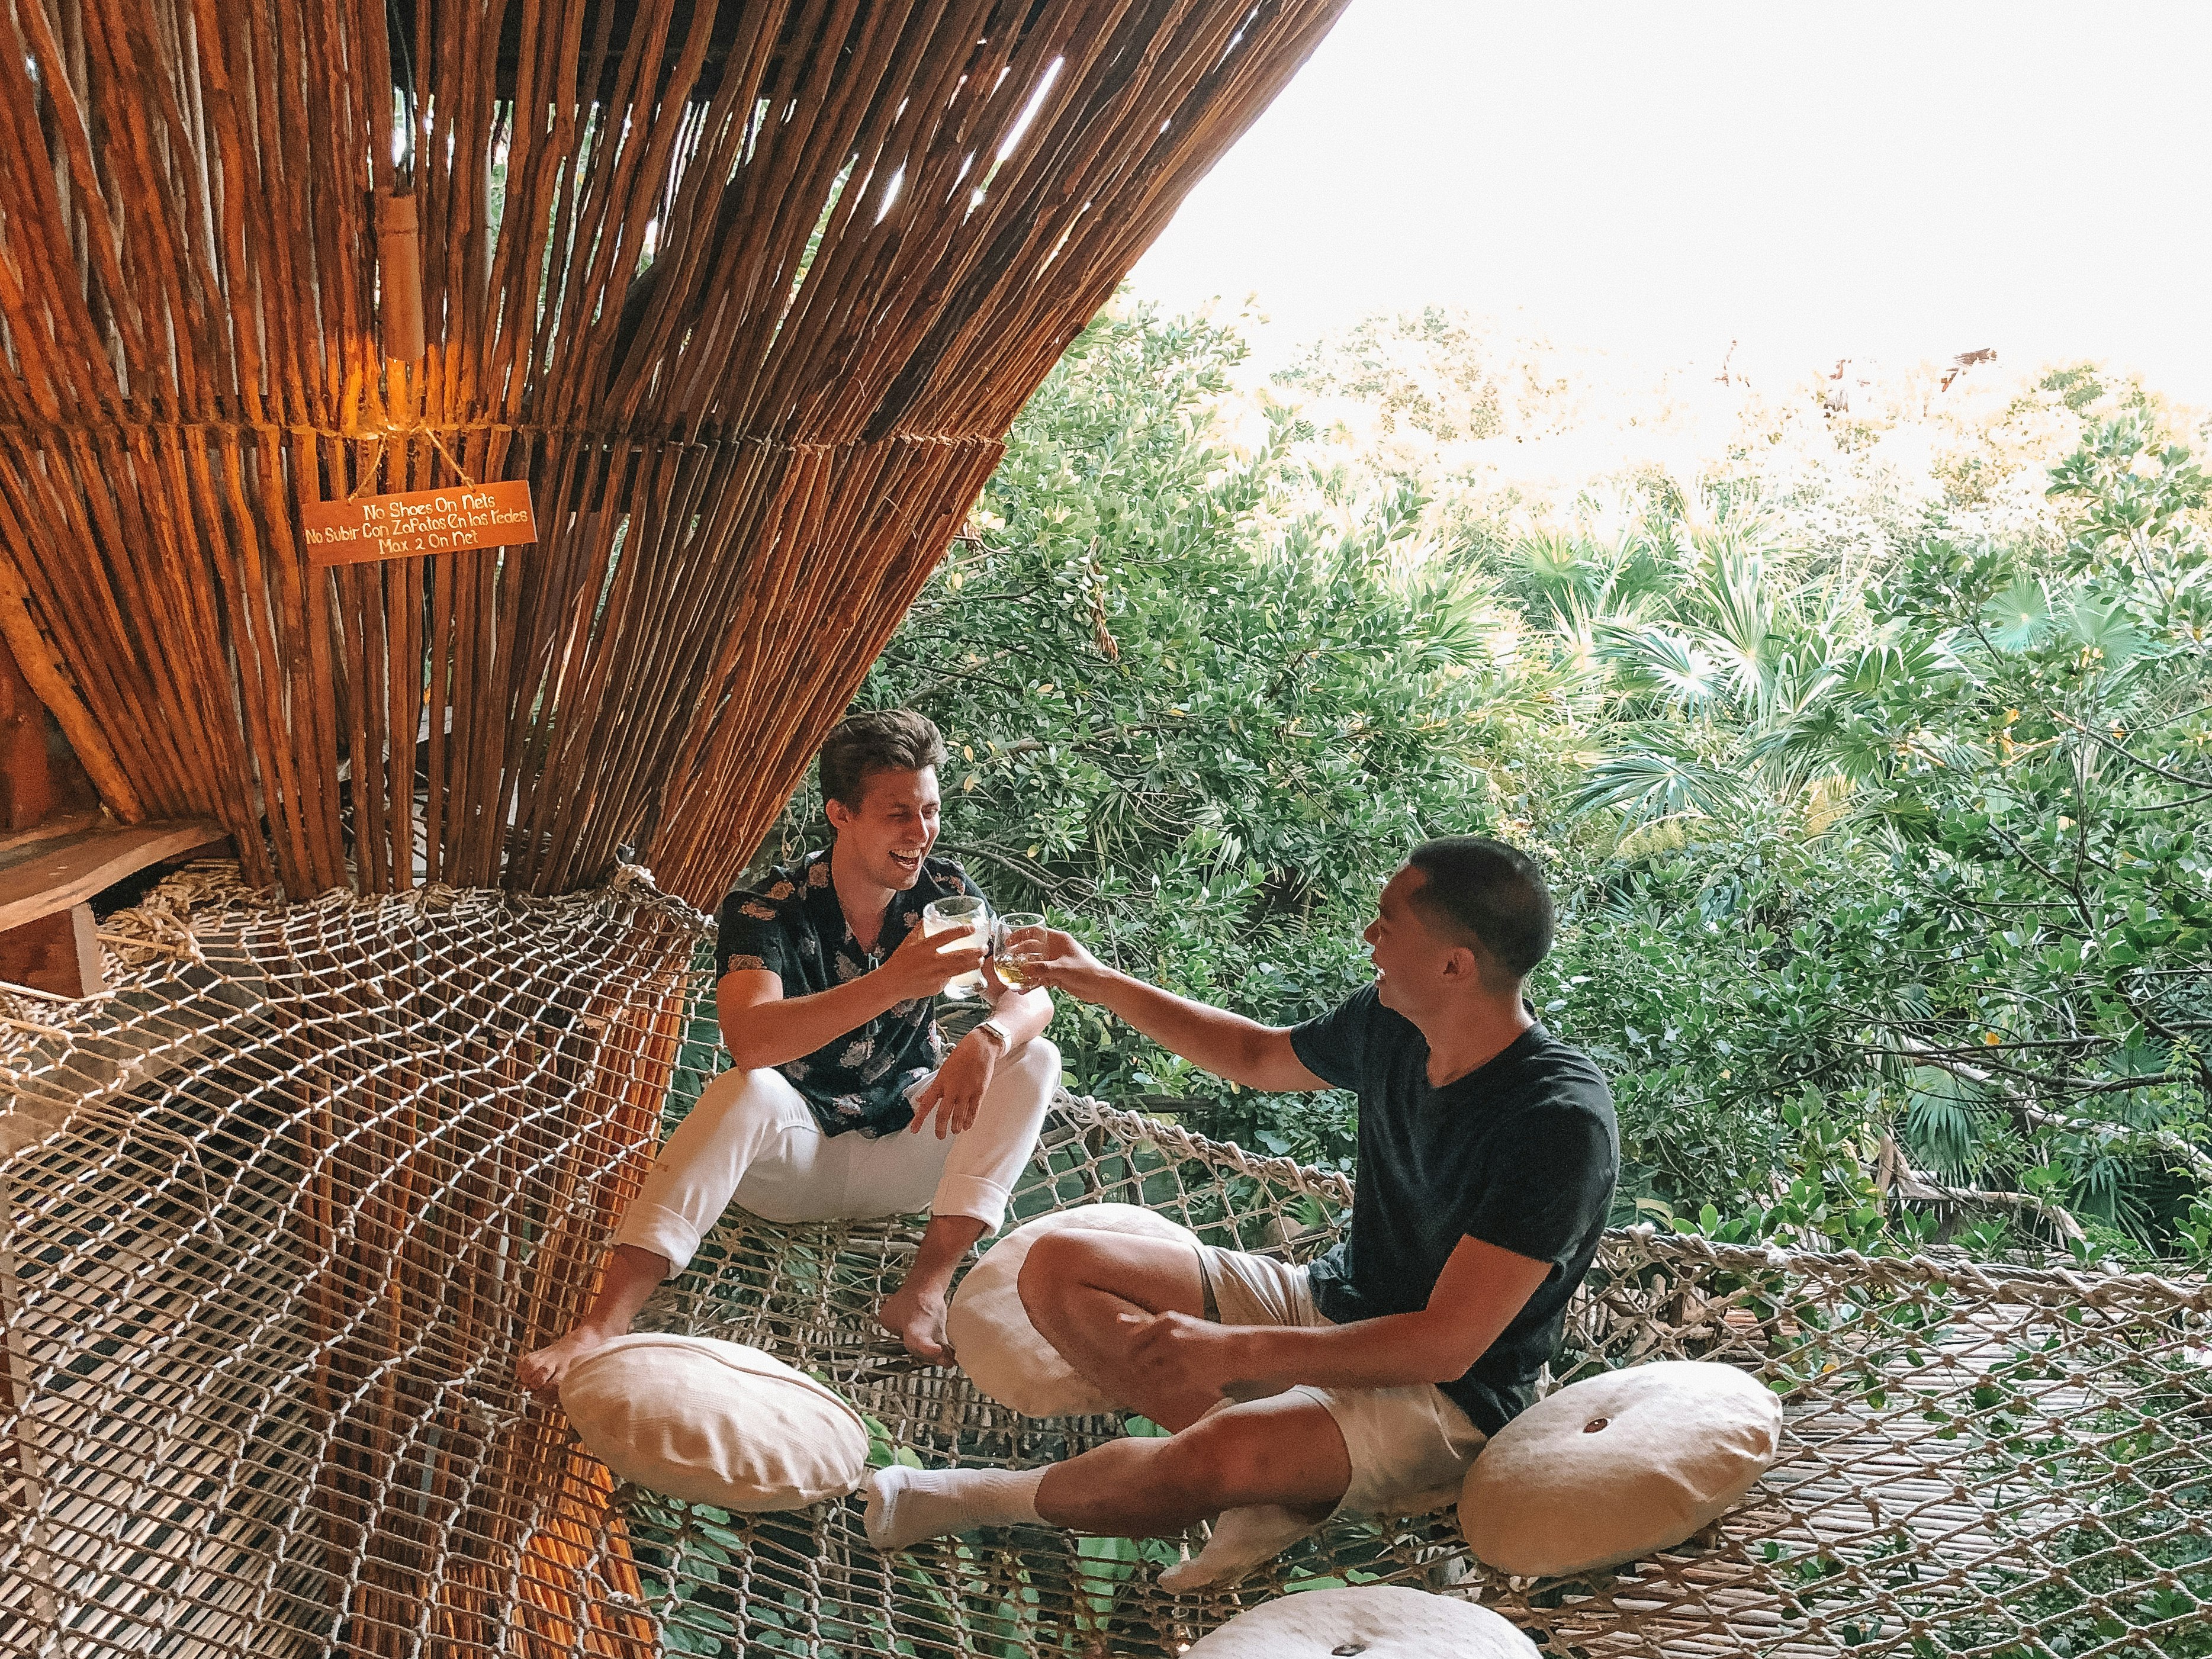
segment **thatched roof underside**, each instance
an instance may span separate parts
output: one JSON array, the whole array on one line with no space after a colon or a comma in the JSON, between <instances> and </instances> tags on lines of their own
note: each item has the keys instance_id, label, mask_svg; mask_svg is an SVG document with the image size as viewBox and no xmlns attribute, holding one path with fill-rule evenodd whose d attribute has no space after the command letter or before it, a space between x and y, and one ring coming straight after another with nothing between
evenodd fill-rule
<instances>
[{"instance_id":1,"label":"thatched roof underside","mask_svg":"<svg viewBox=\"0 0 2212 1659\"><path fill-rule=\"evenodd\" d=\"M235 837L248 877L299 893L444 883L559 891L603 875L628 845L674 890L706 902L734 875L976 497L1019 406L1205 171L1268 102L1327 30L1345 0L757 0L755 4L428 3L393 12L368 0L5 0L0 28L0 632L119 817L216 817ZM307 562L297 501L437 487L464 478L530 480L541 538L535 545L324 569ZM387 365L378 334L379 289L420 276L428 351ZM422 227L418 261L380 270L371 190L412 187Z\"/></svg>"}]
</instances>

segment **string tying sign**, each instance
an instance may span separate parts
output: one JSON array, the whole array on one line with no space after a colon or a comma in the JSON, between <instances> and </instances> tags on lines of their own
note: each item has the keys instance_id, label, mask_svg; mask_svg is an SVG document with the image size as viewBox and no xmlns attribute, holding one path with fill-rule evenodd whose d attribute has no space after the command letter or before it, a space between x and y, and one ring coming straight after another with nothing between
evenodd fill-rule
<instances>
[{"instance_id":1,"label":"string tying sign","mask_svg":"<svg viewBox=\"0 0 2212 1659\"><path fill-rule=\"evenodd\" d=\"M483 483L457 483L428 490L337 501L302 500L301 508L309 562L319 567L468 551L532 542L538 539L528 481Z\"/></svg>"}]
</instances>

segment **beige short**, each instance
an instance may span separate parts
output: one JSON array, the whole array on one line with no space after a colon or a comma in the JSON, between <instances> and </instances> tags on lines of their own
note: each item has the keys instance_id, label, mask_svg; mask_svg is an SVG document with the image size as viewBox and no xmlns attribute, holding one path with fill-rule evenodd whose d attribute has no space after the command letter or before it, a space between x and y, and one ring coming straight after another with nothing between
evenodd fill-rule
<instances>
[{"instance_id":1,"label":"beige short","mask_svg":"<svg viewBox=\"0 0 2212 1659\"><path fill-rule=\"evenodd\" d=\"M1414 1515L1456 1500L1462 1481L1487 1438L1455 1403L1431 1383L1368 1389L1297 1385L1287 1392L1306 1395L1328 1412L1346 1442L1352 1478L1336 1513ZM1307 1268L1259 1255L1200 1244L1197 1248L1208 1316L1224 1324L1319 1327L1332 1324L1316 1307Z\"/></svg>"}]
</instances>

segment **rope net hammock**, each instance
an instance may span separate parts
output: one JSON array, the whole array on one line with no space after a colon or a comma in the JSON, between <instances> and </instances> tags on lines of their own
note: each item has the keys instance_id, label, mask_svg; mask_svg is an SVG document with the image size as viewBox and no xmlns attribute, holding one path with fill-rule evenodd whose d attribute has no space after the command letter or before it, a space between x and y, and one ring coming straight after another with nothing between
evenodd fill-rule
<instances>
[{"instance_id":1,"label":"rope net hammock","mask_svg":"<svg viewBox=\"0 0 2212 1659\"><path fill-rule=\"evenodd\" d=\"M65 1011L19 1000L0 1030L0 1296L8 1346L0 1376L0 1652L10 1656L532 1655L1170 1655L1241 1607L1285 1591L1342 1582L1419 1584L1495 1606L1558 1655L2195 1656L2212 1648L2212 1293L2202 1281L1750 1249L1633 1229L1610 1237L1553 1364L1555 1382L1666 1356L1739 1365L1781 1393L1788 1420L1783 1457L1743 1505L1684 1547L1615 1571L1564 1581L1507 1581L1469 1560L1449 1513L1334 1523L1233 1589L1178 1597L1158 1588L1155 1565L1194 1547L1012 1529L886 1558L866 1545L854 1499L783 1515L733 1516L617 1485L551 1410L513 1391L514 1359L572 1322L609 1231L662 1132L715 1065L705 921L629 869L607 890L554 901L450 890L272 908L200 866L113 921L120 989ZM1034 1465L1126 1431L1118 1419L1023 1419L982 1398L958 1371L916 1366L870 1320L919 1237L915 1219L777 1227L733 1212L641 1324L753 1343L817 1373L868 1417L878 1459ZM1095 1200L1147 1204L1217 1242L1305 1258L1324 1244L1352 1194L1347 1182L1087 1100L1060 1099L1016 1204L1023 1214Z\"/></svg>"}]
</instances>

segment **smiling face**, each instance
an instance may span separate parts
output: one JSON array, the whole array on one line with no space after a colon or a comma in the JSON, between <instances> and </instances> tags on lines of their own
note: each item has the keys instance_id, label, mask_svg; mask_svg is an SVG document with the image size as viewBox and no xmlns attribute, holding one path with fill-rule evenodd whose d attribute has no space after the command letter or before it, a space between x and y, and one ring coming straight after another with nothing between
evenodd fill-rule
<instances>
[{"instance_id":1,"label":"smiling face","mask_svg":"<svg viewBox=\"0 0 2212 1659\"><path fill-rule=\"evenodd\" d=\"M1442 998L1463 993L1474 981L1478 963L1470 947L1434 932L1429 919L1413 901L1429 878L1423 872L1408 866L1398 869L1382 890L1376 918L1364 933L1376 975L1378 997L1383 1006L1412 1019L1436 1007Z\"/></svg>"},{"instance_id":2,"label":"smiling face","mask_svg":"<svg viewBox=\"0 0 2212 1659\"><path fill-rule=\"evenodd\" d=\"M825 804L826 814L837 834L840 853L852 872L884 888L902 890L914 887L939 834L941 799L934 768L915 770L884 769L869 773L864 779L861 800L856 808L833 799Z\"/></svg>"}]
</instances>

